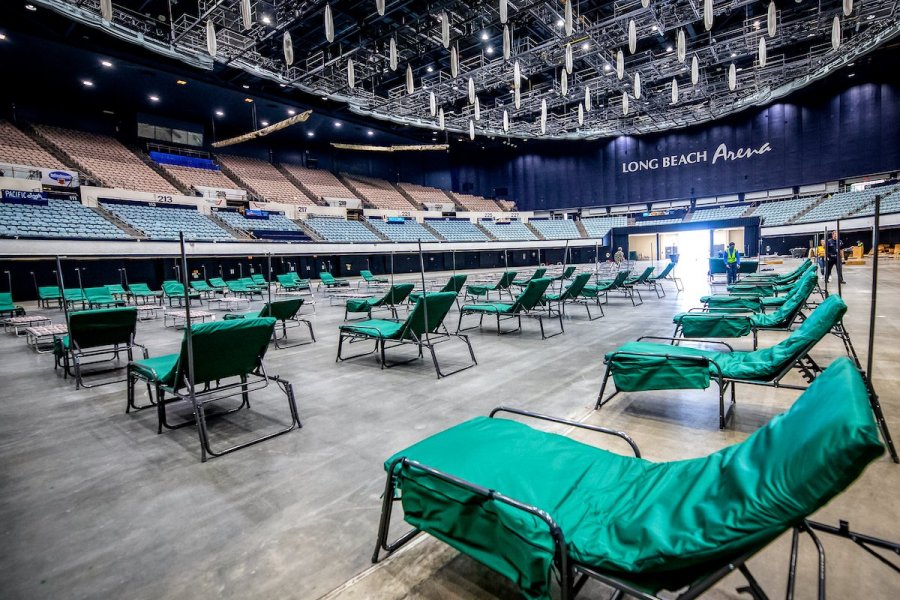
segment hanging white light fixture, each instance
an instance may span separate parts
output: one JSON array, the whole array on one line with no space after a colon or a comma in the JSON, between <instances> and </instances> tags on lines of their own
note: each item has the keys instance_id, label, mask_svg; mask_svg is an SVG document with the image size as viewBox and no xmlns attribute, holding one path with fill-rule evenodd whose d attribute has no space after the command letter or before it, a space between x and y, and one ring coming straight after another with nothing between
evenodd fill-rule
<instances>
[{"instance_id":1,"label":"hanging white light fixture","mask_svg":"<svg viewBox=\"0 0 900 600\"><path fill-rule=\"evenodd\" d=\"M622 80L624 76L624 54L622 50L618 50L616 57L616 72L618 80Z\"/></svg>"},{"instance_id":2,"label":"hanging white light fixture","mask_svg":"<svg viewBox=\"0 0 900 600\"><path fill-rule=\"evenodd\" d=\"M711 30L713 25L714 16L713 11L713 0L704 0L703 10L703 14L704 26L707 31Z\"/></svg>"},{"instance_id":3,"label":"hanging white light fixture","mask_svg":"<svg viewBox=\"0 0 900 600\"><path fill-rule=\"evenodd\" d=\"M477 96L476 96L474 104L474 117L476 121L479 121L481 117L480 106L480 102Z\"/></svg>"},{"instance_id":4,"label":"hanging white light fixture","mask_svg":"<svg viewBox=\"0 0 900 600\"><path fill-rule=\"evenodd\" d=\"M206 36L207 50L211 57L215 58L217 53L217 43L215 27L212 19L208 19L206 23Z\"/></svg>"},{"instance_id":5,"label":"hanging white light fixture","mask_svg":"<svg viewBox=\"0 0 900 600\"><path fill-rule=\"evenodd\" d=\"M112 21L112 4L111 0L100 0L100 8L101 18L106 21Z\"/></svg>"},{"instance_id":6,"label":"hanging white light fixture","mask_svg":"<svg viewBox=\"0 0 900 600\"><path fill-rule=\"evenodd\" d=\"M292 39L290 33L286 31L283 36L283 51L285 59L285 63L289 66L293 64L294 60L294 51L292 43Z\"/></svg>"},{"instance_id":7,"label":"hanging white light fixture","mask_svg":"<svg viewBox=\"0 0 900 600\"><path fill-rule=\"evenodd\" d=\"M759 40L758 49L758 61L760 67L765 67L767 63L767 47L765 37L761 36Z\"/></svg>"},{"instance_id":8,"label":"hanging white light fixture","mask_svg":"<svg viewBox=\"0 0 900 600\"><path fill-rule=\"evenodd\" d=\"M501 25L507 23L508 17L508 4L507 0L500 0L499 5L499 13Z\"/></svg>"},{"instance_id":9,"label":"hanging white light fixture","mask_svg":"<svg viewBox=\"0 0 900 600\"><path fill-rule=\"evenodd\" d=\"M584 105L586 111L591 111L592 107L592 100L590 86L586 86L585 89Z\"/></svg>"},{"instance_id":10,"label":"hanging white light fixture","mask_svg":"<svg viewBox=\"0 0 900 600\"><path fill-rule=\"evenodd\" d=\"M623 92L622 97L622 105L623 115L627 115L629 110L629 99L627 93L628 92Z\"/></svg>"},{"instance_id":11,"label":"hanging white light fixture","mask_svg":"<svg viewBox=\"0 0 900 600\"><path fill-rule=\"evenodd\" d=\"M573 52L571 44L567 44L565 48L565 69L570 75L573 70Z\"/></svg>"},{"instance_id":12,"label":"hanging white light fixture","mask_svg":"<svg viewBox=\"0 0 900 600\"><path fill-rule=\"evenodd\" d=\"M641 4L644 9L649 8L650 2L650 0L641 0Z\"/></svg>"},{"instance_id":13,"label":"hanging white light fixture","mask_svg":"<svg viewBox=\"0 0 900 600\"><path fill-rule=\"evenodd\" d=\"M385 0L376 0L376 10L378 15L380 16L384 16L385 12L385 4L386 4Z\"/></svg>"},{"instance_id":14,"label":"hanging white light fixture","mask_svg":"<svg viewBox=\"0 0 900 600\"><path fill-rule=\"evenodd\" d=\"M507 110L504 109L503 113L502 124L502 125L504 132L508 132L510 128L510 123L509 116Z\"/></svg>"},{"instance_id":15,"label":"hanging white light fixture","mask_svg":"<svg viewBox=\"0 0 900 600\"><path fill-rule=\"evenodd\" d=\"M694 55L691 62L691 79L692 85L696 85L699 81L699 61L698 56Z\"/></svg>"},{"instance_id":16,"label":"hanging white light fixture","mask_svg":"<svg viewBox=\"0 0 900 600\"><path fill-rule=\"evenodd\" d=\"M544 134L546 133L547 116L547 106L546 99L542 99L541 104L541 110L540 123L541 133Z\"/></svg>"},{"instance_id":17,"label":"hanging white light fixture","mask_svg":"<svg viewBox=\"0 0 900 600\"><path fill-rule=\"evenodd\" d=\"M564 28L566 36L572 36L574 29L573 24L573 20L572 7L571 0L565 0L564 13Z\"/></svg>"},{"instance_id":18,"label":"hanging white light fixture","mask_svg":"<svg viewBox=\"0 0 900 600\"><path fill-rule=\"evenodd\" d=\"M442 44L444 48L449 48L450 44L450 20L448 15L446 11L441 13L441 32Z\"/></svg>"},{"instance_id":19,"label":"hanging white light fixture","mask_svg":"<svg viewBox=\"0 0 900 600\"><path fill-rule=\"evenodd\" d=\"M475 130L474 121L470 120L469 121L469 134L470 140L474 140L475 138Z\"/></svg>"},{"instance_id":20,"label":"hanging white light fixture","mask_svg":"<svg viewBox=\"0 0 900 600\"><path fill-rule=\"evenodd\" d=\"M503 54L504 60L509 60L511 55L511 36L509 28L507 25L504 25L503 30Z\"/></svg>"},{"instance_id":21,"label":"hanging white light fixture","mask_svg":"<svg viewBox=\"0 0 900 600\"><path fill-rule=\"evenodd\" d=\"M677 82L675 78L673 78L671 84L671 102L673 105L678 103L679 97L679 88Z\"/></svg>"},{"instance_id":22,"label":"hanging white light fixture","mask_svg":"<svg viewBox=\"0 0 900 600\"><path fill-rule=\"evenodd\" d=\"M440 131L445 129L445 118L443 108L440 108L438 112L438 123Z\"/></svg>"},{"instance_id":23,"label":"hanging white light fixture","mask_svg":"<svg viewBox=\"0 0 900 600\"><path fill-rule=\"evenodd\" d=\"M514 105L517 110L521 108L521 95L520 88L515 88L514 91Z\"/></svg>"},{"instance_id":24,"label":"hanging white light fixture","mask_svg":"<svg viewBox=\"0 0 900 600\"><path fill-rule=\"evenodd\" d=\"M843 12L844 16L850 16L853 10L853 0L843 0Z\"/></svg>"},{"instance_id":25,"label":"hanging white light fixture","mask_svg":"<svg viewBox=\"0 0 900 600\"><path fill-rule=\"evenodd\" d=\"M330 43L334 41L334 26L332 12L330 4L326 4L324 13L324 17L325 33L327 41Z\"/></svg>"},{"instance_id":26,"label":"hanging white light fixture","mask_svg":"<svg viewBox=\"0 0 900 600\"><path fill-rule=\"evenodd\" d=\"M406 85L408 94L414 94L414 86L413 73L410 65L408 64L406 72Z\"/></svg>"},{"instance_id":27,"label":"hanging white light fixture","mask_svg":"<svg viewBox=\"0 0 900 600\"><path fill-rule=\"evenodd\" d=\"M634 19L630 19L628 26L628 34L627 32L629 53L634 54L636 50L637 39L636 28L636 24Z\"/></svg>"},{"instance_id":28,"label":"hanging white light fixture","mask_svg":"<svg viewBox=\"0 0 900 600\"><path fill-rule=\"evenodd\" d=\"M777 32L777 11L776 6L774 1L771 1L768 7L767 14L767 31L770 38L774 37Z\"/></svg>"},{"instance_id":29,"label":"hanging white light fixture","mask_svg":"<svg viewBox=\"0 0 900 600\"><path fill-rule=\"evenodd\" d=\"M354 63L352 59L348 59L347 64L347 75L348 85L351 89L355 87L355 70Z\"/></svg>"},{"instance_id":30,"label":"hanging white light fixture","mask_svg":"<svg viewBox=\"0 0 900 600\"><path fill-rule=\"evenodd\" d=\"M515 90L519 89L521 85L521 75L520 66L518 60L514 63L513 76L513 86Z\"/></svg>"},{"instance_id":31,"label":"hanging white light fixture","mask_svg":"<svg viewBox=\"0 0 900 600\"><path fill-rule=\"evenodd\" d=\"M734 63L729 66L728 73L728 86L731 91L735 90L737 86L736 71L736 67Z\"/></svg>"},{"instance_id":32,"label":"hanging white light fixture","mask_svg":"<svg viewBox=\"0 0 900 600\"><path fill-rule=\"evenodd\" d=\"M475 84L473 78L469 77L467 86L468 92L468 100L470 104L474 104L476 99L475 90Z\"/></svg>"},{"instance_id":33,"label":"hanging white light fixture","mask_svg":"<svg viewBox=\"0 0 900 600\"><path fill-rule=\"evenodd\" d=\"M677 59L680 63L684 63L686 56L686 38L685 33L683 29L679 29L677 34L676 45L676 53Z\"/></svg>"},{"instance_id":34,"label":"hanging white light fixture","mask_svg":"<svg viewBox=\"0 0 900 600\"><path fill-rule=\"evenodd\" d=\"M250 0L241 0L240 5L240 11L241 15L242 27L245 30L252 28L252 20L251 11Z\"/></svg>"},{"instance_id":35,"label":"hanging white light fixture","mask_svg":"<svg viewBox=\"0 0 900 600\"><path fill-rule=\"evenodd\" d=\"M430 113L433 118L436 114L437 110L437 103L436 96L432 90L429 97L429 103Z\"/></svg>"},{"instance_id":36,"label":"hanging white light fixture","mask_svg":"<svg viewBox=\"0 0 900 600\"><path fill-rule=\"evenodd\" d=\"M455 45L451 50L451 74L452 78L458 77L459 71L459 67L458 50Z\"/></svg>"},{"instance_id":37,"label":"hanging white light fixture","mask_svg":"<svg viewBox=\"0 0 900 600\"><path fill-rule=\"evenodd\" d=\"M636 99L640 99L641 95L642 86L641 85L641 77L639 72L634 74L634 95Z\"/></svg>"},{"instance_id":38,"label":"hanging white light fixture","mask_svg":"<svg viewBox=\"0 0 900 600\"><path fill-rule=\"evenodd\" d=\"M833 20L832 27L831 38L832 46L834 50L838 50L841 44L841 25L839 17L835 16Z\"/></svg>"},{"instance_id":39,"label":"hanging white light fixture","mask_svg":"<svg viewBox=\"0 0 900 600\"><path fill-rule=\"evenodd\" d=\"M560 90L563 97L567 96L568 90L568 75L566 71L562 69L560 76Z\"/></svg>"},{"instance_id":40,"label":"hanging white light fixture","mask_svg":"<svg viewBox=\"0 0 900 600\"><path fill-rule=\"evenodd\" d=\"M579 102L578 109L578 123L580 127L584 124L584 110L583 105Z\"/></svg>"},{"instance_id":41,"label":"hanging white light fixture","mask_svg":"<svg viewBox=\"0 0 900 600\"><path fill-rule=\"evenodd\" d=\"M391 37L389 43L389 66L392 71L396 71L398 67L398 54L396 41L396 37Z\"/></svg>"}]
</instances>

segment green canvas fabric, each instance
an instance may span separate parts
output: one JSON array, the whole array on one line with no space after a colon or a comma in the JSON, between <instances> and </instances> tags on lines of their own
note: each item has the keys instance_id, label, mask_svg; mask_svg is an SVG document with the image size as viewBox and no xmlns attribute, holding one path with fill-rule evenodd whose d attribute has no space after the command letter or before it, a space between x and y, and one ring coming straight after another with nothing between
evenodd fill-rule
<instances>
[{"instance_id":1,"label":"green canvas fabric","mask_svg":"<svg viewBox=\"0 0 900 600\"><path fill-rule=\"evenodd\" d=\"M545 294L542 301L549 302L558 302L577 298L582 292L585 286L591 277L591 273L582 273L574 278L572 283L568 286L559 294Z\"/></svg>"},{"instance_id":2,"label":"green canvas fabric","mask_svg":"<svg viewBox=\"0 0 900 600\"><path fill-rule=\"evenodd\" d=\"M330 273L322 272L319 274L321 282L327 287L336 286L342 286L349 285L347 281L343 279L337 279L333 277Z\"/></svg>"},{"instance_id":3,"label":"green canvas fabric","mask_svg":"<svg viewBox=\"0 0 900 600\"><path fill-rule=\"evenodd\" d=\"M450 277L448 281L439 292L453 292L458 294L462 290L467 278L467 274L458 274ZM422 292L411 292L409 295L409 301L413 303L417 302L422 295Z\"/></svg>"},{"instance_id":4,"label":"green canvas fabric","mask_svg":"<svg viewBox=\"0 0 900 600\"><path fill-rule=\"evenodd\" d=\"M347 300L346 307L347 312L369 312L374 308L381 306L394 306L404 302L414 288L414 284L410 283L405 283L401 284L396 284L390 287L385 295L380 298L369 298L351 299Z\"/></svg>"},{"instance_id":5,"label":"green canvas fabric","mask_svg":"<svg viewBox=\"0 0 900 600\"><path fill-rule=\"evenodd\" d=\"M481 285L470 285L466 288L469 295L478 296L487 294L491 291L497 291L505 289L508 289L514 280L517 273L513 271L506 271L496 285L491 286Z\"/></svg>"},{"instance_id":6,"label":"green canvas fabric","mask_svg":"<svg viewBox=\"0 0 900 600\"><path fill-rule=\"evenodd\" d=\"M784 304L788 298L785 296L775 296L771 297L767 297L759 298L760 304L764 307L773 307L780 306Z\"/></svg>"},{"instance_id":7,"label":"green canvas fabric","mask_svg":"<svg viewBox=\"0 0 900 600\"><path fill-rule=\"evenodd\" d=\"M827 334L841 320L847 308L840 296L832 295L817 307L799 327L784 340L773 346L752 351L718 352L682 346L644 342L629 342L617 349L615 353L628 353L629 357L615 358L611 352L606 355L606 361L612 360L611 368L617 388L626 391L634 391L658 389L695 389L704 376L701 372L708 370L708 374L717 375L719 371L711 364L690 364L686 361L674 361L668 366L655 357L634 357L633 354L649 353L680 357L690 356L708 359L718 364L725 378L749 381L770 381L799 358ZM656 366L662 371L658 376L654 371ZM679 375L684 377L684 385L680 383ZM620 380L625 387L620 387Z\"/></svg>"},{"instance_id":8,"label":"green canvas fabric","mask_svg":"<svg viewBox=\"0 0 900 600\"><path fill-rule=\"evenodd\" d=\"M259 286L266 287L268 283L264 276L260 274L251 275L252 282Z\"/></svg>"},{"instance_id":9,"label":"green canvas fabric","mask_svg":"<svg viewBox=\"0 0 900 600\"><path fill-rule=\"evenodd\" d=\"M223 278L210 278L209 281L210 284L213 288L222 289L226 288L227 286Z\"/></svg>"},{"instance_id":10,"label":"green canvas fabric","mask_svg":"<svg viewBox=\"0 0 900 600\"><path fill-rule=\"evenodd\" d=\"M141 283L130 283L128 286L129 290L132 295L140 297L147 296L156 296L159 292L152 291L147 284Z\"/></svg>"},{"instance_id":11,"label":"green canvas fabric","mask_svg":"<svg viewBox=\"0 0 900 600\"><path fill-rule=\"evenodd\" d=\"M671 272L674 267L674 262L669 262L662 272L656 275L651 275L649 278L650 280L657 281L664 279Z\"/></svg>"},{"instance_id":12,"label":"green canvas fabric","mask_svg":"<svg viewBox=\"0 0 900 600\"><path fill-rule=\"evenodd\" d=\"M193 289L199 292L211 292L215 290L207 282L203 281L193 281L189 283Z\"/></svg>"},{"instance_id":13,"label":"green canvas fabric","mask_svg":"<svg viewBox=\"0 0 900 600\"><path fill-rule=\"evenodd\" d=\"M135 333L137 320L137 310L133 307L121 307L115 308L79 311L70 314L68 327L70 340L82 349L105 346L116 344L125 345L131 342Z\"/></svg>"},{"instance_id":14,"label":"green canvas fabric","mask_svg":"<svg viewBox=\"0 0 900 600\"><path fill-rule=\"evenodd\" d=\"M184 285L180 282L170 280L162 282L162 289L165 295L169 297L185 297L185 290ZM199 294L196 292L189 292L188 295L192 298L199 298Z\"/></svg>"},{"instance_id":15,"label":"green canvas fabric","mask_svg":"<svg viewBox=\"0 0 900 600\"><path fill-rule=\"evenodd\" d=\"M11 293L0 293L0 311L5 311L14 310L17 308L13 302Z\"/></svg>"},{"instance_id":16,"label":"green canvas fabric","mask_svg":"<svg viewBox=\"0 0 900 600\"><path fill-rule=\"evenodd\" d=\"M391 320L377 319L369 319L360 323L340 325L339 329L346 332L358 334L380 339L398 339L404 327L405 323Z\"/></svg>"},{"instance_id":17,"label":"green canvas fabric","mask_svg":"<svg viewBox=\"0 0 900 600\"><path fill-rule=\"evenodd\" d=\"M577 268L573 266L569 266L565 268L563 273L558 276L549 278L554 281L564 280L570 278L574 273Z\"/></svg>"},{"instance_id":18,"label":"green canvas fabric","mask_svg":"<svg viewBox=\"0 0 900 600\"><path fill-rule=\"evenodd\" d=\"M261 286L251 277L245 277L238 280L249 289L258 290Z\"/></svg>"},{"instance_id":19,"label":"green canvas fabric","mask_svg":"<svg viewBox=\"0 0 900 600\"><path fill-rule=\"evenodd\" d=\"M754 327L765 328L784 328L791 324L799 311L812 293L817 283L817 274L813 271L806 273L792 292L778 308L773 313L752 315L751 320Z\"/></svg>"},{"instance_id":20,"label":"green canvas fabric","mask_svg":"<svg viewBox=\"0 0 900 600\"><path fill-rule=\"evenodd\" d=\"M654 266L649 266L644 270L640 276L626 279L624 284L631 285L645 283L652 273L654 269Z\"/></svg>"},{"instance_id":21,"label":"green canvas fabric","mask_svg":"<svg viewBox=\"0 0 900 600\"><path fill-rule=\"evenodd\" d=\"M730 293L742 294L743 295L761 297L774 295L774 287L767 285L752 285L736 284L727 286L727 291Z\"/></svg>"},{"instance_id":22,"label":"green canvas fabric","mask_svg":"<svg viewBox=\"0 0 900 600\"><path fill-rule=\"evenodd\" d=\"M747 279L754 280L760 280L767 279L772 281L777 284L782 284L787 283L796 279L805 272L812 265L812 261L808 258L797 267L789 273L779 275L767 273L758 273L749 275Z\"/></svg>"},{"instance_id":23,"label":"green canvas fabric","mask_svg":"<svg viewBox=\"0 0 900 600\"><path fill-rule=\"evenodd\" d=\"M536 269L532 275L528 279L520 280L514 280L511 285L522 286L526 286L530 280L536 279L543 278L546 273L547 269L542 267Z\"/></svg>"},{"instance_id":24,"label":"green canvas fabric","mask_svg":"<svg viewBox=\"0 0 900 600\"><path fill-rule=\"evenodd\" d=\"M303 299L295 298L291 299L271 302L266 304L258 311L253 311L241 314L233 313L224 314L224 319L228 320L271 317L281 321L285 321L291 319L297 314L303 303Z\"/></svg>"},{"instance_id":25,"label":"green canvas fabric","mask_svg":"<svg viewBox=\"0 0 900 600\"><path fill-rule=\"evenodd\" d=\"M759 548L819 509L853 482L884 451L868 401L866 386L849 359L839 358L785 411L742 442L701 458L661 463L622 456L508 420L480 417L448 429L395 454L384 464L387 469L396 458L405 457L541 509L551 516L564 534L570 556L577 562L611 575L652 582L657 589L683 584L680 571L714 570L744 553ZM553 547L544 522L505 504L461 489L427 474L413 465L402 465L396 470L406 520L515 581L529 598L549 598Z\"/></svg>"},{"instance_id":26,"label":"green canvas fabric","mask_svg":"<svg viewBox=\"0 0 900 600\"><path fill-rule=\"evenodd\" d=\"M738 310L744 310L756 312L761 311L761 298L755 297L747 297L728 295L707 295L700 298L701 302L711 308L724 308Z\"/></svg>"},{"instance_id":27,"label":"green canvas fabric","mask_svg":"<svg viewBox=\"0 0 900 600\"><path fill-rule=\"evenodd\" d=\"M115 295L123 295L121 296L127 295L127 293L123 286L119 284L108 284L104 286L110 294Z\"/></svg>"},{"instance_id":28,"label":"green canvas fabric","mask_svg":"<svg viewBox=\"0 0 900 600\"><path fill-rule=\"evenodd\" d=\"M179 354L176 353L134 361L131 364L131 369L146 380L152 382L174 382L175 371L178 363Z\"/></svg>"},{"instance_id":29,"label":"green canvas fabric","mask_svg":"<svg viewBox=\"0 0 900 600\"><path fill-rule=\"evenodd\" d=\"M361 270L360 274L366 282L385 283L389 280L384 278L375 277L370 270Z\"/></svg>"},{"instance_id":30,"label":"green canvas fabric","mask_svg":"<svg viewBox=\"0 0 900 600\"><path fill-rule=\"evenodd\" d=\"M60 295L59 288L56 286L41 286L38 290L40 300L52 300L59 299Z\"/></svg>"},{"instance_id":31,"label":"green canvas fabric","mask_svg":"<svg viewBox=\"0 0 900 600\"><path fill-rule=\"evenodd\" d=\"M90 304L107 305L115 305L120 303L111 294L105 286L103 287L84 288L84 294L86 299Z\"/></svg>"},{"instance_id":32,"label":"green canvas fabric","mask_svg":"<svg viewBox=\"0 0 900 600\"><path fill-rule=\"evenodd\" d=\"M673 316L673 322L681 325L683 338L736 338L748 335L751 330L751 319L746 316L705 313L681 313Z\"/></svg>"},{"instance_id":33,"label":"green canvas fabric","mask_svg":"<svg viewBox=\"0 0 900 600\"><path fill-rule=\"evenodd\" d=\"M80 289L64 289L63 292L64 299L70 302L77 302L85 300L84 292Z\"/></svg>"},{"instance_id":34,"label":"green canvas fabric","mask_svg":"<svg viewBox=\"0 0 900 600\"><path fill-rule=\"evenodd\" d=\"M281 286L287 289L297 287L293 277L289 275L285 274L276 275L276 279Z\"/></svg>"},{"instance_id":35,"label":"green canvas fabric","mask_svg":"<svg viewBox=\"0 0 900 600\"><path fill-rule=\"evenodd\" d=\"M469 305L464 305L461 309L465 312L495 314L506 314L510 313L513 306L512 304L500 303L479 303L481 304Z\"/></svg>"},{"instance_id":36,"label":"green canvas fabric","mask_svg":"<svg viewBox=\"0 0 900 600\"><path fill-rule=\"evenodd\" d=\"M540 278L542 279L531 280L523 291L518 295L513 304L495 303L487 303L463 306L461 311L474 313L483 312L493 314L517 314L524 311L529 311L535 308L541 302L546 290L553 281L549 278Z\"/></svg>"},{"instance_id":37,"label":"green canvas fabric","mask_svg":"<svg viewBox=\"0 0 900 600\"><path fill-rule=\"evenodd\" d=\"M619 289L629 276L630 272L626 270L618 272L614 279L610 280L597 280L594 285L586 285L584 288L582 293L589 296L591 295L595 296L602 293Z\"/></svg>"}]
</instances>

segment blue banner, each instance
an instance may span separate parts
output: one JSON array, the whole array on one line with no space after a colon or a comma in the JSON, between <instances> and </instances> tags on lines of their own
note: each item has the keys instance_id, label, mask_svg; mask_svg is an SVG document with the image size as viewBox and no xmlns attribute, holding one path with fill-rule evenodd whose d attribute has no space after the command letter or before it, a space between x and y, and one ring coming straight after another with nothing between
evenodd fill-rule
<instances>
[{"instance_id":1,"label":"blue banner","mask_svg":"<svg viewBox=\"0 0 900 600\"><path fill-rule=\"evenodd\" d=\"M46 194L41 192L2 189L2 198L4 203L25 204L40 205L45 206L49 204Z\"/></svg>"},{"instance_id":2,"label":"blue banner","mask_svg":"<svg viewBox=\"0 0 900 600\"><path fill-rule=\"evenodd\" d=\"M249 209L245 211L244 216L247 219L253 219L266 220L270 217L267 211Z\"/></svg>"}]
</instances>

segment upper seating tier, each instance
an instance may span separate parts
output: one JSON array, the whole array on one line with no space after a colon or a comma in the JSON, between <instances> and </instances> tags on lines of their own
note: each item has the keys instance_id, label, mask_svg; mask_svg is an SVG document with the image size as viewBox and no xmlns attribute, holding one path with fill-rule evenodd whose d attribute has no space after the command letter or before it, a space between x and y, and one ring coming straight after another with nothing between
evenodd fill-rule
<instances>
[{"instance_id":1,"label":"upper seating tier","mask_svg":"<svg viewBox=\"0 0 900 600\"><path fill-rule=\"evenodd\" d=\"M387 181L373 178L354 175L343 173L342 176L373 208L406 211L420 209L411 203Z\"/></svg>"},{"instance_id":2,"label":"upper seating tier","mask_svg":"<svg viewBox=\"0 0 900 600\"><path fill-rule=\"evenodd\" d=\"M310 169L297 165L284 163L281 166L316 198L324 201L325 198L346 199L358 199L337 177L327 170Z\"/></svg>"},{"instance_id":3,"label":"upper seating tier","mask_svg":"<svg viewBox=\"0 0 900 600\"><path fill-rule=\"evenodd\" d=\"M63 167L62 163L45 150L36 142L9 122L0 120L0 163L46 168L59 168Z\"/></svg>"},{"instance_id":4,"label":"upper seating tier","mask_svg":"<svg viewBox=\"0 0 900 600\"><path fill-rule=\"evenodd\" d=\"M233 155L221 154L216 157L220 164L230 170L239 181L257 196L267 201L308 206L316 205L303 191L299 189L272 164L259 159Z\"/></svg>"}]
</instances>

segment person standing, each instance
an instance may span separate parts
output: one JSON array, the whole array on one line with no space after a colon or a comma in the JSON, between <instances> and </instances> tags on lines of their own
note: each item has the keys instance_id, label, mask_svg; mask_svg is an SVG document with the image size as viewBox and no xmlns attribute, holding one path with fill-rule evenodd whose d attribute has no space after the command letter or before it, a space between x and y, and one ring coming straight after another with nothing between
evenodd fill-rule
<instances>
[{"instance_id":1,"label":"person standing","mask_svg":"<svg viewBox=\"0 0 900 600\"><path fill-rule=\"evenodd\" d=\"M618 248L614 255L614 260L617 265L621 265L625 260L624 252L622 247L618 247Z\"/></svg>"},{"instance_id":2,"label":"person standing","mask_svg":"<svg viewBox=\"0 0 900 600\"><path fill-rule=\"evenodd\" d=\"M736 282L740 264L740 252L736 249L734 241L731 241L723 254L723 260L724 260L728 284L732 284Z\"/></svg>"},{"instance_id":3,"label":"person standing","mask_svg":"<svg viewBox=\"0 0 900 600\"><path fill-rule=\"evenodd\" d=\"M826 269L825 276L826 282L829 281L833 267L837 266L837 273L841 284L845 283L842 273L842 261L840 240L838 238L837 231L832 231L831 237L826 241L825 252Z\"/></svg>"},{"instance_id":4,"label":"person standing","mask_svg":"<svg viewBox=\"0 0 900 600\"><path fill-rule=\"evenodd\" d=\"M825 262L825 241L824 237L820 239L819 245L816 248L816 258L820 273L824 278L825 272L826 267Z\"/></svg>"}]
</instances>

